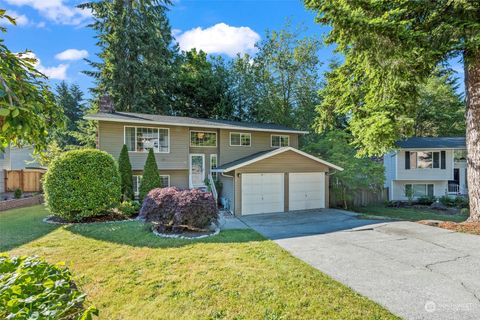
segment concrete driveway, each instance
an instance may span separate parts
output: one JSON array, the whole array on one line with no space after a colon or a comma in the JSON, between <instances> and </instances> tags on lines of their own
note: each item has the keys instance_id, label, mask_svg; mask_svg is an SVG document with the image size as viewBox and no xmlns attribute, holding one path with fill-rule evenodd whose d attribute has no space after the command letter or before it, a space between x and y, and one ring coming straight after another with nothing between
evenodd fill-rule
<instances>
[{"instance_id":1,"label":"concrete driveway","mask_svg":"<svg viewBox=\"0 0 480 320\"><path fill-rule=\"evenodd\" d=\"M297 257L385 307L395 314L406 319L442 319L455 320L480 319L480 237L422 225L410 222L399 222L359 219L355 214L340 210L327 209L316 212L305 212L256 215L240 217L244 223L274 241Z\"/></svg>"}]
</instances>

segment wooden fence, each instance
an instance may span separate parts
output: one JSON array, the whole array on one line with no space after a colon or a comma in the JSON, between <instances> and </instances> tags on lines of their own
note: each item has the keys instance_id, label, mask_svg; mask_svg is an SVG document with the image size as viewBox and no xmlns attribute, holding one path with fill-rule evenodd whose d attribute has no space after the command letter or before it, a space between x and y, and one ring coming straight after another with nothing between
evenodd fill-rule
<instances>
[{"instance_id":1,"label":"wooden fence","mask_svg":"<svg viewBox=\"0 0 480 320\"><path fill-rule=\"evenodd\" d=\"M354 193L352 197L348 202L347 205L349 208L354 207L359 207L371 205L382 204L388 200L388 188L378 191L368 190L361 190ZM330 192L330 206L335 207L343 208L344 204L341 198L337 198L333 192Z\"/></svg>"},{"instance_id":2,"label":"wooden fence","mask_svg":"<svg viewBox=\"0 0 480 320\"><path fill-rule=\"evenodd\" d=\"M20 189L24 192L38 192L42 191L42 185L41 180L45 171L40 169L24 169L22 170L4 170L4 180L5 191L10 192Z\"/></svg>"}]
</instances>

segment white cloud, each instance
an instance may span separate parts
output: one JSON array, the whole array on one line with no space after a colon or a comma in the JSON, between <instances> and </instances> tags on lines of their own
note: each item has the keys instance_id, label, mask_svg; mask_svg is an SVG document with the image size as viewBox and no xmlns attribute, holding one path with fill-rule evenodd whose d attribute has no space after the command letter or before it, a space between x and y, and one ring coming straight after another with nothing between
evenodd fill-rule
<instances>
[{"instance_id":1,"label":"white cloud","mask_svg":"<svg viewBox=\"0 0 480 320\"><path fill-rule=\"evenodd\" d=\"M33 52L29 52L25 54L19 54L22 56L36 59L36 62L33 64L35 68L46 76L50 79L63 80L67 79L67 75L66 75L69 65L67 64L60 64L57 66L46 67L42 65L40 60Z\"/></svg>"},{"instance_id":2,"label":"white cloud","mask_svg":"<svg viewBox=\"0 0 480 320\"><path fill-rule=\"evenodd\" d=\"M225 54L232 57L239 53L248 53L252 54L256 52L255 43L260 40L260 35L248 27L232 27L222 22L211 27L203 29L200 27L185 31L176 37L181 49L187 51L193 48L201 49L207 53Z\"/></svg>"},{"instance_id":3,"label":"white cloud","mask_svg":"<svg viewBox=\"0 0 480 320\"><path fill-rule=\"evenodd\" d=\"M91 17L91 13L90 11L68 6L64 4L64 0L3 0L11 5L20 6L29 6L35 9L44 17L59 24L78 25L82 23L87 19Z\"/></svg>"},{"instance_id":4,"label":"white cloud","mask_svg":"<svg viewBox=\"0 0 480 320\"><path fill-rule=\"evenodd\" d=\"M55 58L63 61L68 60L72 61L73 60L79 60L88 57L88 51L86 50L70 49L68 49L55 55Z\"/></svg>"},{"instance_id":5,"label":"white cloud","mask_svg":"<svg viewBox=\"0 0 480 320\"><path fill-rule=\"evenodd\" d=\"M7 10L6 14L15 19L16 21L17 26L24 26L28 24L29 24L29 19L25 15L17 13L16 11L11 10ZM2 20L0 23L2 25L11 25L11 23L6 20Z\"/></svg>"}]
</instances>

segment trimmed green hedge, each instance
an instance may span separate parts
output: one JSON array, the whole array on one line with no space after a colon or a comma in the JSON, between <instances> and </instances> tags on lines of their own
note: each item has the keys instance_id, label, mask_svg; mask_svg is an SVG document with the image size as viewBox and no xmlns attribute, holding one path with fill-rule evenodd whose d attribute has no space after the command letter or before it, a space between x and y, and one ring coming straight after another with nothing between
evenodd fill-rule
<instances>
[{"instance_id":1,"label":"trimmed green hedge","mask_svg":"<svg viewBox=\"0 0 480 320\"><path fill-rule=\"evenodd\" d=\"M107 210L116 207L119 203L121 197L120 182L120 178L116 163L112 156L105 152L93 149L84 149L65 152L51 163L47 172L44 178L44 188L46 204L52 213L65 219L71 221L78 221L84 218L103 214Z\"/></svg>"}]
</instances>

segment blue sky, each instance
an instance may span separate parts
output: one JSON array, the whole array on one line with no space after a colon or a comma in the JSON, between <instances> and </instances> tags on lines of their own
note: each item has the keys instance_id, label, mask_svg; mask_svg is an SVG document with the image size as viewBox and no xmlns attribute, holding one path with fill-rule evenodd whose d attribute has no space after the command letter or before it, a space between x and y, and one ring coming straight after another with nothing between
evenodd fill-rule
<instances>
[{"instance_id":1,"label":"blue sky","mask_svg":"<svg viewBox=\"0 0 480 320\"><path fill-rule=\"evenodd\" d=\"M289 18L293 25L304 24L308 29L308 33L320 38L328 29L313 22L315 14L306 10L301 0L175 0L168 14L173 31L182 48L187 49L196 47L213 54L220 54L227 57L238 51L254 53L253 44L264 37L267 29L280 29ZM90 20L89 13L75 8L75 5L84 2L75 0L0 0L0 8L4 8L17 18L18 26L9 28L5 38L6 44L12 51L17 52L27 49L31 50L39 60L38 69L48 75L53 86L61 80L78 83L85 92L92 86L92 79L80 72L89 68L82 58L87 57L92 58L98 50L95 45L94 33L86 26ZM328 62L333 57L332 48L322 48L319 54L325 69ZM452 61L452 68L461 72L461 67L456 61Z\"/></svg>"}]
</instances>

